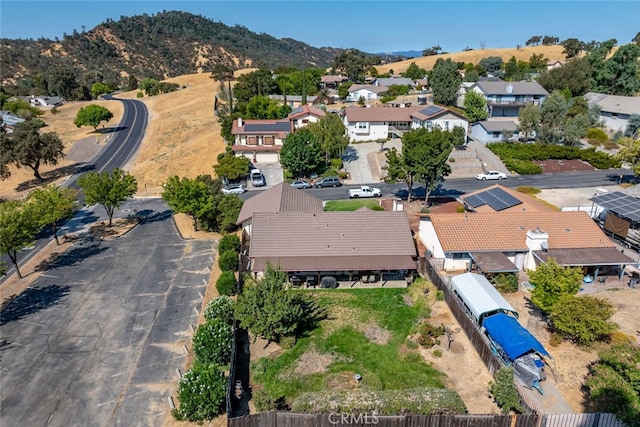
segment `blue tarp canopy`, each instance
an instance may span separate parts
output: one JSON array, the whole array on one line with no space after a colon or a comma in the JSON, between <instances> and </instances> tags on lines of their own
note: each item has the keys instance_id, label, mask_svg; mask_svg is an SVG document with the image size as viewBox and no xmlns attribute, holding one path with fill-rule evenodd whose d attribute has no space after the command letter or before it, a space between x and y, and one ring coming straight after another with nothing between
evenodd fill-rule
<instances>
[{"instance_id":1,"label":"blue tarp canopy","mask_svg":"<svg viewBox=\"0 0 640 427\"><path fill-rule=\"evenodd\" d=\"M509 359L513 361L519 357L532 351L535 351L544 356L550 356L549 354L539 341L526 329L520 325L516 319L503 313L498 314L485 318L482 326L487 330L490 336L497 344L501 346Z\"/></svg>"}]
</instances>

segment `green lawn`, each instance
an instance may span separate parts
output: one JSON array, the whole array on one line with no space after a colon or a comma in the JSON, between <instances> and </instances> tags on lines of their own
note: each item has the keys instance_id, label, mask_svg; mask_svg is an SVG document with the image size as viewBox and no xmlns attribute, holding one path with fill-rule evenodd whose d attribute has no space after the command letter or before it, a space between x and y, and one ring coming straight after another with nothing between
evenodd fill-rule
<instances>
[{"instance_id":1,"label":"green lawn","mask_svg":"<svg viewBox=\"0 0 640 427\"><path fill-rule=\"evenodd\" d=\"M373 210L383 210L383 208L379 206L377 199L352 199L348 200L337 200L329 201L325 204L324 209L326 211L354 211L364 206L366 206Z\"/></svg>"},{"instance_id":2,"label":"green lawn","mask_svg":"<svg viewBox=\"0 0 640 427\"><path fill-rule=\"evenodd\" d=\"M353 289L349 290L317 290L312 294L318 305L326 310L327 318L321 321L317 328L298 340L295 346L275 359L262 358L252 365L253 383L261 385L264 391L274 398L284 397L289 403L303 392L333 390L348 382L355 372L363 375L359 389L379 390L406 389L420 387L443 387L441 380L442 374L429 366L415 350L407 350L406 337L414 331L424 313L419 305L410 307L402 300L407 289ZM307 357L311 354L326 356L330 362L319 372L304 374L300 373L299 359ZM377 344L365 336L365 331L384 332L389 339L385 344ZM310 367L317 367L310 361Z\"/></svg>"}]
</instances>

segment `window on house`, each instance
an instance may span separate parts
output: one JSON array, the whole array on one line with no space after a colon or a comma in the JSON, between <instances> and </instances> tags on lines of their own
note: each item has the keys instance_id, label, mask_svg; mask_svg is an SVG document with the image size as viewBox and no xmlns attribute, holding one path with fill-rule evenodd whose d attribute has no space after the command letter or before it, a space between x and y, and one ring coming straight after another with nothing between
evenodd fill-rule
<instances>
[{"instance_id":1,"label":"window on house","mask_svg":"<svg viewBox=\"0 0 640 427\"><path fill-rule=\"evenodd\" d=\"M493 132L492 135L493 138L499 138L500 136L500 132Z\"/></svg>"},{"instance_id":2,"label":"window on house","mask_svg":"<svg viewBox=\"0 0 640 427\"><path fill-rule=\"evenodd\" d=\"M366 129L367 127L367 123L365 122L358 122L357 124L357 128L360 129Z\"/></svg>"},{"instance_id":3,"label":"window on house","mask_svg":"<svg viewBox=\"0 0 640 427\"><path fill-rule=\"evenodd\" d=\"M449 121L445 121L444 124L444 130L447 131L449 130Z\"/></svg>"}]
</instances>

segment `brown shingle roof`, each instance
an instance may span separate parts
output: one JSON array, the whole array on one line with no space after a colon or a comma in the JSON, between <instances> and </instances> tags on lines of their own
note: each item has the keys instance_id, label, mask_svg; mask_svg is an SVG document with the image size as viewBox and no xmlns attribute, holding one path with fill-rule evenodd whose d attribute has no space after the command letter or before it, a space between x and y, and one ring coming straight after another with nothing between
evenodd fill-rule
<instances>
[{"instance_id":1,"label":"brown shingle roof","mask_svg":"<svg viewBox=\"0 0 640 427\"><path fill-rule=\"evenodd\" d=\"M355 84L351 86L350 86L348 90L350 94L359 90L364 89L369 90L369 91L374 93L379 94L387 92L389 88L386 86L369 85L365 84Z\"/></svg>"},{"instance_id":2,"label":"brown shingle roof","mask_svg":"<svg viewBox=\"0 0 640 427\"><path fill-rule=\"evenodd\" d=\"M550 206L540 201L533 197L510 188L497 184L461 196L460 199L464 202L467 198L495 188L499 188L522 202L522 203L500 211L500 213L529 212L554 212L555 210ZM472 209L478 213L494 213L496 212L489 204L485 204Z\"/></svg>"},{"instance_id":3,"label":"brown shingle roof","mask_svg":"<svg viewBox=\"0 0 640 427\"><path fill-rule=\"evenodd\" d=\"M415 247L406 212L358 211L360 212L322 212L314 213L294 212L272 213L254 213L252 221L252 233L250 243L249 256L256 261L255 269L269 260L273 265L282 264L286 260L289 265L307 269L340 270L387 269L416 268L413 259L416 255Z\"/></svg>"},{"instance_id":4,"label":"brown shingle roof","mask_svg":"<svg viewBox=\"0 0 640 427\"><path fill-rule=\"evenodd\" d=\"M534 212L504 213L432 214L430 218L444 251L449 252L484 251L524 251L528 250L526 243L526 232L538 228L548 233L549 237L548 242L549 249L592 248L602 248L615 246L589 216L586 212L557 212Z\"/></svg>"},{"instance_id":5,"label":"brown shingle roof","mask_svg":"<svg viewBox=\"0 0 640 427\"><path fill-rule=\"evenodd\" d=\"M323 204L321 200L308 194L303 190L298 189L284 183L281 183L269 189L261 192L245 201L239 214L236 224L240 225L245 221L251 218L255 212L323 212Z\"/></svg>"}]
</instances>

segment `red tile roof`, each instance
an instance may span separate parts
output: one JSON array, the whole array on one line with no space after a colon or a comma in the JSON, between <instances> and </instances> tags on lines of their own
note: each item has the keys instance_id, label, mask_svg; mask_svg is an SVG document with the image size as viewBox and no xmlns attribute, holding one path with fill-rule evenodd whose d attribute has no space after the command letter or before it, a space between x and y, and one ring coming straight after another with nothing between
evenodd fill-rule
<instances>
[{"instance_id":1,"label":"red tile roof","mask_svg":"<svg viewBox=\"0 0 640 427\"><path fill-rule=\"evenodd\" d=\"M548 243L549 249L594 248L616 247L586 212L564 212L556 211L550 212L488 213L481 213L431 214L429 218L433 225L444 251L449 252L488 251L524 251L528 250L526 243L526 233L537 228L549 234Z\"/></svg>"}]
</instances>

